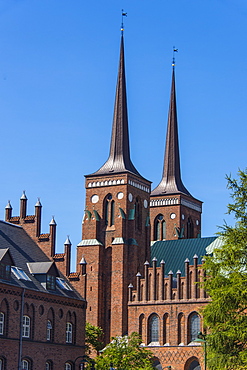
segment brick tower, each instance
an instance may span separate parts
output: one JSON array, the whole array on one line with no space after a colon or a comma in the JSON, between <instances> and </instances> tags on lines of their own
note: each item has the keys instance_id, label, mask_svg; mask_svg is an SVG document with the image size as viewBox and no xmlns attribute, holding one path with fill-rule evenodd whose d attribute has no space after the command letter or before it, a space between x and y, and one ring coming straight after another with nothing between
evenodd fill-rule
<instances>
[{"instance_id":1,"label":"brick tower","mask_svg":"<svg viewBox=\"0 0 247 370\"><path fill-rule=\"evenodd\" d=\"M130 157L127 109L126 88L124 58L124 44L123 33L121 37L120 56L111 140L109 157L103 166L96 172L86 176L86 205L82 233L83 237L77 248L77 265L79 271L82 258L87 261L87 321L102 328L105 335L105 343L109 342L112 336L127 334L128 329L127 305L128 297L128 286L130 282L135 280L134 277L137 271L142 271L143 264L149 257L150 250L149 219L150 182L142 177L134 166Z\"/></svg>"},{"instance_id":2,"label":"brick tower","mask_svg":"<svg viewBox=\"0 0 247 370\"><path fill-rule=\"evenodd\" d=\"M150 198L150 213L151 235L151 241L164 240L170 240L182 238L195 238L201 235L201 218L202 202L194 198L184 186L181 178L178 136L177 111L176 106L175 77L175 69L173 64L170 102L167 131L163 173L162 178L158 186L152 192Z\"/></svg>"}]
</instances>

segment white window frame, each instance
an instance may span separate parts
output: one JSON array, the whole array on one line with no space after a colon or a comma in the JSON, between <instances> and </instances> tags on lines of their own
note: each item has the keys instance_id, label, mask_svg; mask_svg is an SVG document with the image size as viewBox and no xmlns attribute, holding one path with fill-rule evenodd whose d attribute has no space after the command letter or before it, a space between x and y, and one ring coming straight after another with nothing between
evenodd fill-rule
<instances>
[{"instance_id":1,"label":"white window frame","mask_svg":"<svg viewBox=\"0 0 247 370\"><path fill-rule=\"evenodd\" d=\"M22 360L22 370L29 370L30 366L29 368L29 361L25 360Z\"/></svg>"},{"instance_id":2,"label":"white window frame","mask_svg":"<svg viewBox=\"0 0 247 370\"><path fill-rule=\"evenodd\" d=\"M4 333L4 326L5 316L3 312L0 312L0 335L3 335ZM1 370L1 367L0 369Z\"/></svg>"},{"instance_id":3,"label":"white window frame","mask_svg":"<svg viewBox=\"0 0 247 370\"><path fill-rule=\"evenodd\" d=\"M50 360L49 362L48 360L45 365L46 365L45 370L51 370L52 369L51 364Z\"/></svg>"},{"instance_id":4,"label":"white window frame","mask_svg":"<svg viewBox=\"0 0 247 370\"><path fill-rule=\"evenodd\" d=\"M25 315L23 316L22 327L22 337L25 338L29 338L30 336L30 325L31 321L29 316Z\"/></svg>"},{"instance_id":5,"label":"white window frame","mask_svg":"<svg viewBox=\"0 0 247 370\"><path fill-rule=\"evenodd\" d=\"M46 336L47 341L51 341L52 337L52 324L51 320L47 320L47 338Z\"/></svg>"},{"instance_id":6,"label":"white window frame","mask_svg":"<svg viewBox=\"0 0 247 370\"><path fill-rule=\"evenodd\" d=\"M65 370L72 370L72 367L70 363L65 363Z\"/></svg>"},{"instance_id":7,"label":"white window frame","mask_svg":"<svg viewBox=\"0 0 247 370\"><path fill-rule=\"evenodd\" d=\"M73 326L71 322L67 322L66 325L66 343L72 343L73 333Z\"/></svg>"}]
</instances>

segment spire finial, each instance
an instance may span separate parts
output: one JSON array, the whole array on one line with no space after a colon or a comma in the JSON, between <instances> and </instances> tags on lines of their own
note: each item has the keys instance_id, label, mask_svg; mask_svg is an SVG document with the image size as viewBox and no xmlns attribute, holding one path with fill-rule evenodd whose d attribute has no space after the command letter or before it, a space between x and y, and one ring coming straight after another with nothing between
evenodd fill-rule
<instances>
[{"instance_id":1,"label":"spire finial","mask_svg":"<svg viewBox=\"0 0 247 370\"><path fill-rule=\"evenodd\" d=\"M177 47L176 49L175 46L173 46L173 53L172 66L174 69L175 65L175 52L179 52L178 51Z\"/></svg>"},{"instance_id":2,"label":"spire finial","mask_svg":"<svg viewBox=\"0 0 247 370\"><path fill-rule=\"evenodd\" d=\"M124 12L123 8L122 11L122 17L121 28L121 32L123 36L124 26L123 18L124 16L127 17L127 12Z\"/></svg>"}]
</instances>

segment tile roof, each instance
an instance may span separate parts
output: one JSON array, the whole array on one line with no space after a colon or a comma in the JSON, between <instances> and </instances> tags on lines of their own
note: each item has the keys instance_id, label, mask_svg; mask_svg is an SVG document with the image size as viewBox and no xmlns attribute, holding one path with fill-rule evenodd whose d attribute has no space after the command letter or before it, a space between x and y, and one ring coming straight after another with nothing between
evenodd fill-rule
<instances>
[{"instance_id":1,"label":"tile roof","mask_svg":"<svg viewBox=\"0 0 247 370\"><path fill-rule=\"evenodd\" d=\"M165 274L167 275L170 270L175 274L179 269L184 277L185 271L184 266L184 262L187 257L192 265L193 263L193 258L195 254L198 256L198 263L200 264L203 256L207 255L206 248L218 238L216 237L204 237L206 238L183 239L162 241L158 241L153 244L151 248L151 257L150 266L153 258L156 257L157 259L157 266L160 266L160 261L163 260L165 261Z\"/></svg>"},{"instance_id":2,"label":"tile roof","mask_svg":"<svg viewBox=\"0 0 247 370\"><path fill-rule=\"evenodd\" d=\"M30 281L21 279L17 279L15 275L11 272L11 281L4 280L4 284L8 284L18 286L29 289L53 294L68 297L81 299L80 295L75 290L69 291L63 290L57 286L55 291L47 291L29 270L27 263L29 263L34 267L33 263L38 262L43 266L47 266L53 263L25 231L22 227L4 221L0 221L0 249L1 253L8 248L13 259L15 266L22 269L30 279ZM60 273L59 273L61 278L65 277Z\"/></svg>"}]
</instances>

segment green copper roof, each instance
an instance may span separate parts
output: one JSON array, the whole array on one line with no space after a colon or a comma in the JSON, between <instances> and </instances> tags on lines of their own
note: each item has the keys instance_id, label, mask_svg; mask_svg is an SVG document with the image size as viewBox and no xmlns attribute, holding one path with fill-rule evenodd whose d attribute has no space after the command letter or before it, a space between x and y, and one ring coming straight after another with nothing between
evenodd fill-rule
<instances>
[{"instance_id":1,"label":"green copper roof","mask_svg":"<svg viewBox=\"0 0 247 370\"><path fill-rule=\"evenodd\" d=\"M184 265L184 261L188 258L191 264L193 264L193 258L195 254L198 256L198 263L201 264L202 257L206 255L206 248L218 238L216 237L205 237L207 238L183 239L175 240L159 241L155 242L151 247L151 259L150 263L152 263L152 260L155 256L157 259L157 266L159 266L162 259L165 263L165 275L167 275L170 270L175 274L179 269L183 277L185 273Z\"/></svg>"}]
</instances>

